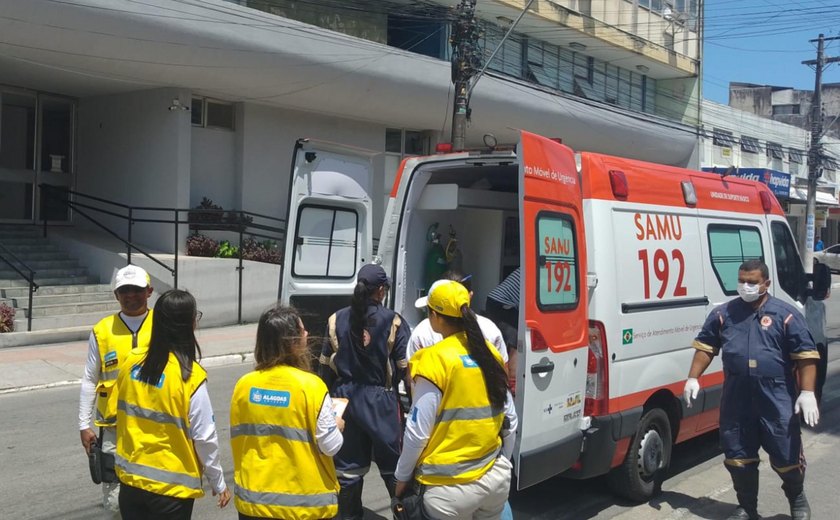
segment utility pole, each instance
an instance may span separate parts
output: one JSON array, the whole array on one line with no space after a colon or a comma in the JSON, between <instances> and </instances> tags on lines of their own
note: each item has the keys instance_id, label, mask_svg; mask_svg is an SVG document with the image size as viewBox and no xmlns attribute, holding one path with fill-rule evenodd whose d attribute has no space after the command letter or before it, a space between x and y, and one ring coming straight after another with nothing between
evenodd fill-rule
<instances>
[{"instance_id":1,"label":"utility pole","mask_svg":"<svg viewBox=\"0 0 840 520\"><path fill-rule=\"evenodd\" d=\"M808 185L806 207L806 232L800 248L804 255L803 259L805 271L809 273L813 273L813 260L815 233L816 188L818 179L821 175L822 152L820 143L823 131L823 118L821 97L822 73L825 65L835 62L840 62L840 57L824 58L824 42L827 41L840 39L840 37L825 38L823 34L819 34L818 39L809 41L812 43L817 42L817 59L801 62L806 65L815 65L815 87L812 101L811 120L811 140L808 155Z\"/></svg>"},{"instance_id":2,"label":"utility pole","mask_svg":"<svg viewBox=\"0 0 840 520\"><path fill-rule=\"evenodd\" d=\"M465 149L466 128L469 117L469 96L468 91L470 79L474 76L480 66L480 60L477 53L477 45L479 33L478 23L475 16L476 0L461 0L450 41L452 48L451 64L452 68L452 79L455 89L451 139L454 152Z\"/></svg>"}]
</instances>

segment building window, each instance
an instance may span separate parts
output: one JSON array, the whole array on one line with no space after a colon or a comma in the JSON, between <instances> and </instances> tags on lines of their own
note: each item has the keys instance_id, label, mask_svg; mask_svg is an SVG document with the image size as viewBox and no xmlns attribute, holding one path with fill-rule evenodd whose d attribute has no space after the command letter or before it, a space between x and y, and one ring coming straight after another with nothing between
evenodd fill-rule
<instances>
[{"instance_id":1,"label":"building window","mask_svg":"<svg viewBox=\"0 0 840 520\"><path fill-rule=\"evenodd\" d=\"M235 108L233 104L211 99L193 97L191 103L191 121L194 126L222 129L234 130L235 114Z\"/></svg>"},{"instance_id":2,"label":"building window","mask_svg":"<svg viewBox=\"0 0 840 520\"><path fill-rule=\"evenodd\" d=\"M804 153L803 151L791 148L789 150L789 162L797 164L803 164Z\"/></svg>"},{"instance_id":3,"label":"building window","mask_svg":"<svg viewBox=\"0 0 840 520\"><path fill-rule=\"evenodd\" d=\"M741 139L741 150L745 152L757 154L762 150L757 139L752 137L742 136Z\"/></svg>"},{"instance_id":4,"label":"building window","mask_svg":"<svg viewBox=\"0 0 840 520\"><path fill-rule=\"evenodd\" d=\"M406 156L428 155L430 151L430 132L424 131L408 130L396 128L386 128L385 143L383 187L385 195L385 205L387 206L389 195L396 180L397 173L401 162Z\"/></svg>"},{"instance_id":5,"label":"building window","mask_svg":"<svg viewBox=\"0 0 840 520\"><path fill-rule=\"evenodd\" d=\"M790 104L788 105L773 105L772 110L773 115L800 115L800 104Z\"/></svg>"},{"instance_id":6,"label":"building window","mask_svg":"<svg viewBox=\"0 0 840 520\"><path fill-rule=\"evenodd\" d=\"M718 129L713 129L713 144L719 146L732 148L736 141L733 136L732 132L724 130Z\"/></svg>"},{"instance_id":7,"label":"building window","mask_svg":"<svg viewBox=\"0 0 840 520\"><path fill-rule=\"evenodd\" d=\"M773 159L783 159L784 155L783 150L781 144L769 142L767 142L766 148L766 152L767 156Z\"/></svg>"}]
</instances>

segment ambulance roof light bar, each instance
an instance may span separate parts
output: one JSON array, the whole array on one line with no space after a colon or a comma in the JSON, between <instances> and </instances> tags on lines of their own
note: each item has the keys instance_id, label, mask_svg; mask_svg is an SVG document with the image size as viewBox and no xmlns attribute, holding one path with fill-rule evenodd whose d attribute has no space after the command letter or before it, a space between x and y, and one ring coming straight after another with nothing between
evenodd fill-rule
<instances>
[{"instance_id":1,"label":"ambulance roof light bar","mask_svg":"<svg viewBox=\"0 0 840 520\"><path fill-rule=\"evenodd\" d=\"M771 194L766 191L760 191L759 194L760 199L763 211L766 213L770 213L773 207L773 203Z\"/></svg>"}]
</instances>

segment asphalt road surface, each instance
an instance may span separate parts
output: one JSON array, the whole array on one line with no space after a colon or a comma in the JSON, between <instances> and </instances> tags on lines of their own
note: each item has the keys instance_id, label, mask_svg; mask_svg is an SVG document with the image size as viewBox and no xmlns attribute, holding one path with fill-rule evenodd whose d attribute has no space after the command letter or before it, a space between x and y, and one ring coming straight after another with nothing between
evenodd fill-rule
<instances>
[{"instance_id":1,"label":"asphalt road surface","mask_svg":"<svg viewBox=\"0 0 840 520\"><path fill-rule=\"evenodd\" d=\"M0 518L19 519L89 519L102 517L101 492L89 479L87 460L80 443L77 425L78 387L63 388L0 395L0 476ZM675 448L670 476L663 487L663 494L649 503L638 505L623 502L611 495L600 480L575 481L556 478L512 495L511 500L516 518L561 519L637 519L726 518L736 500L717 446L717 433L712 433ZM823 419L817 429L805 431L804 437L809 466L806 486L816 519L840 518L840 495L837 491L837 469L840 463L840 361L840 296L834 296L828 307L830 347L829 377L822 408ZM226 482L232 487L233 469L229 443L229 399L236 380L251 368L247 364L209 369L209 388L219 429ZM760 512L769 519L787 518L787 505L778 486L780 482L762 455ZM387 495L375 469L367 479L364 498L368 519L389 518ZM237 518L232 503L224 511L215 508L215 499L209 495L196 501L194 517L198 519Z\"/></svg>"}]
</instances>

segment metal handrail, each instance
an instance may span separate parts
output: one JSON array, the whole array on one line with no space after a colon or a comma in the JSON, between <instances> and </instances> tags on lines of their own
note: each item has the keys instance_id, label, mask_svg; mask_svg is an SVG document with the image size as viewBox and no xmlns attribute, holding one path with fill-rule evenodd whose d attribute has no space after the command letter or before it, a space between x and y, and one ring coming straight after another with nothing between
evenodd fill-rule
<instances>
[{"instance_id":1,"label":"metal handrail","mask_svg":"<svg viewBox=\"0 0 840 520\"><path fill-rule=\"evenodd\" d=\"M67 198L55 197L56 201L71 209L111 235L126 246L127 254L127 263L131 263L132 250L135 250L170 272L174 279L174 287L178 289L178 273L179 225L189 225L192 230L205 229L238 232L240 246L238 270L238 322L242 324L242 275L244 268L241 247L244 235L281 241L285 234L285 228L252 222L254 217L284 223L285 219L249 211L202 208L176 208L145 206L131 206L65 188L43 184L38 185L49 195L54 190L59 190L64 193L102 203L128 211L127 215L112 210L100 208ZM132 242L132 229L135 223L174 224L174 268L171 268ZM127 221L127 238L122 237L80 209L87 209ZM174 212L174 219L156 218L140 218L134 215L140 211L151 212ZM197 214L219 214L219 222L191 222L189 216ZM246 232L246 228L275 233L280 236L267 235L250 231ZM236 221L224 221L225 215L236 215ZM47 236L47 219L43 219L43 235ZM180 218L185 212L188 216L186 221Z\"/></svg>"},{"instance_id":2,"label":"metal handrail","mask_svg":"<svg viewBox=\"0 0 840 520\"><path fill-rule=\"evenodd\" d=\"M38 285L34 281L36 271L35 271L18 257L4 245L0 243L0 260L3 260L7 264L25 280L27 281L29 286L28 295L27 330L27 333L31 331L33 312L33 293L38 289ZM25 274L12 263L3 253L4 253L12 257L12 259L21 265L29 272L29 277Z\"/></svg>"}]
</instances>

